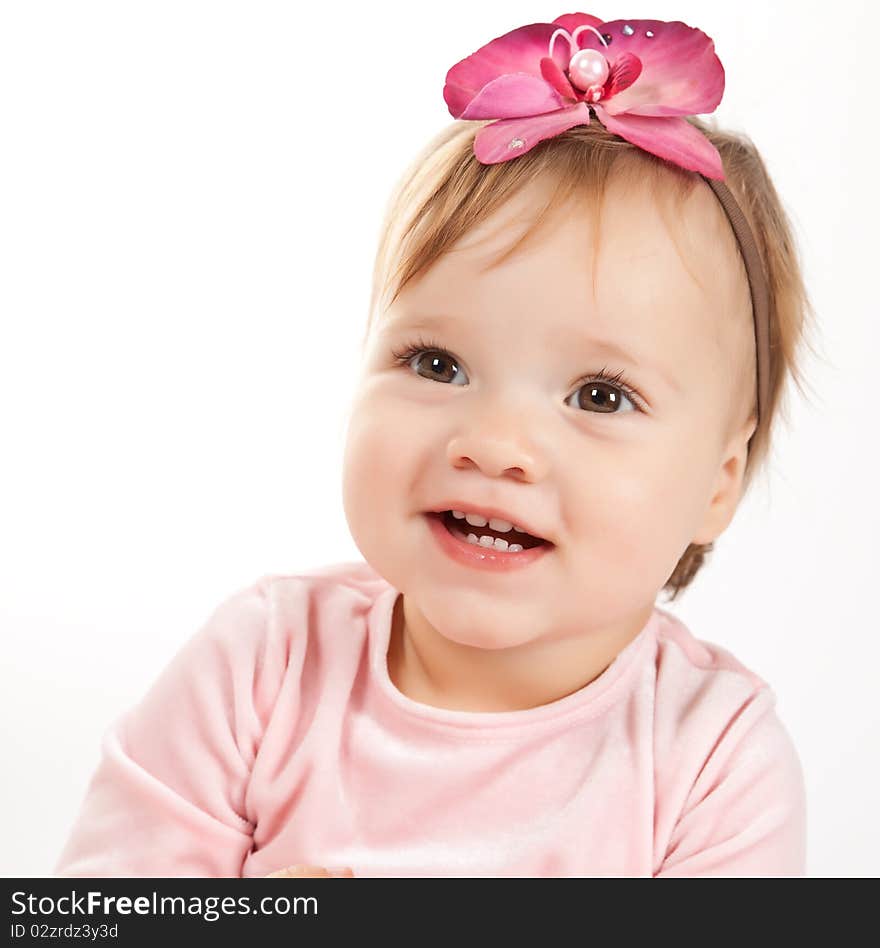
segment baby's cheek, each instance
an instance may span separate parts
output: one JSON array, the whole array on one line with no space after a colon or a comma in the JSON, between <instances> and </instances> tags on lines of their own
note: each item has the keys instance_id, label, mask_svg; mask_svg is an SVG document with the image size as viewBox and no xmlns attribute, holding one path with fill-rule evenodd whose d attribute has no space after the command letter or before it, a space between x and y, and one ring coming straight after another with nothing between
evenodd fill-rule
<instances>
[{"instance_id":1,"label":"baby's cheek","mask_svg":"<svg viewBox=\"0 0 880 948\"><path fill-rule=\"evenodd\" d=\"M689 517L689 504L686 487L668 475L668 470L642 465L629 470L605 471L601 480L593 479L595 487L579 506L582 571L578 574L594 576L597 580L596 595L603 589L612 599L647 601L662 587L678 560Z\"/></svg>"},{"instance_id":2,"label":"baby's cheek","mask_svg":"<svg viewBox=\"0 0 880 948\"><path fill-rule=\"evenodd\" d=\"M399 489L403 480L407 453L406 429L398 420L379 410L371 411L368 405L351 417L347 436L343 468L344 486L353 499L375 497L386 492L392 495L391 484Z\"/></svg>"},{"instance_id":3,"label":"baby's cheek","mask_svg":"<svg viewBox=\"0 0 880 948\"><path fill-rule=\"evenodd\" d=\"M417 498L414 481L418 475L418 465L413 457L414 449L407 437L407 427L401 420L377 404L364 403L359 411L351 416L347 434L343 470L343 504L349 529L355 542L365 559L386 576L397 575L394 562L397 556L412 556L413 549L405 549L405 543L415 543L414 529L417 507L424 498Z\"/></svg>"}]
</instances>

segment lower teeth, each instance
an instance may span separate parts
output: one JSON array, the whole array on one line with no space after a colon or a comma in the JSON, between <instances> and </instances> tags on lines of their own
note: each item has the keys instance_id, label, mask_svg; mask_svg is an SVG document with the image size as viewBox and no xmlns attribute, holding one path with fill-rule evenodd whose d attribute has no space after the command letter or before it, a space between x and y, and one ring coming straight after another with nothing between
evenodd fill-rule
<instances>
[{"instance_id":1,"label":"lower teeth","mask_svg":"<svg viewBox=\"0 0 880 948\"><path fill-rule=\"evenodd\" d=\"M472 545L478 546L498 552L516 553L523 551L523 546L516 543L509 544L504 540L486 536L478 538L475 534L470 534L466 536L460 531L451 528L450 532L459 539Z\"/></svg>"}]
</instances>

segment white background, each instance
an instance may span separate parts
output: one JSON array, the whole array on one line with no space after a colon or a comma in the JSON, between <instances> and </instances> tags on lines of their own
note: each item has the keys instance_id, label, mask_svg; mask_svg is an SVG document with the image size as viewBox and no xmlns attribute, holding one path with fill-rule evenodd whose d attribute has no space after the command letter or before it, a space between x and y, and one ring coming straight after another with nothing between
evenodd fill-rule
<instances>
[{"instance_id":1,"label":"white background","mask_svg":"<svg viewBox=\"0 0 880 948\"><path fill-rule=\"evenodd\" d=\"M698 637L721 644L775 687L779 712L799 748L807 777L810 876L878 875L878 613L870 591L877 574L877 244L876 4L662 2L593 8L530 2L447 0L440 6L396 3L78 2L0 4L0 590L3 876L48 876L72 824L109 722L135 701L222 599L267 572L289 572L361 557L350 536L341 504L343 433L367 310L373 254L385 203L400 172L430 136L452 121L441 95L448 68L496 35L578 9L603 17L681 19L713 36L728 79L718 119L756 141L792 219L822 331L807 369L812 396L792 394L767 483L747 498L695 585L670 606Z\"/></svg>"}]
</instances>

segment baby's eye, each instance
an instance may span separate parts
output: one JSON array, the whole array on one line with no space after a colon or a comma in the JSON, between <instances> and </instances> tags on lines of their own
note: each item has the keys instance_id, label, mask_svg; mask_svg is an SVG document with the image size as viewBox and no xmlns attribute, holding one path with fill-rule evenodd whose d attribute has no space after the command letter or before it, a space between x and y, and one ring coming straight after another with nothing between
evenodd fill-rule
<instances>
[{"instance_id":1,"label":"baby's eye","mask_svg":"<svg viewBox=\"0 0 880 948\"><path fill-rule=\"evenodd\" d=\"M573 393L572 398L576 399L575 407L581 408L591 413L593 408L597 409L596 413L623 413L613 410L623 402L629 403L632 407L626 411L638 411L637 396L629 387L623 384L617 384L620 380L620 374L614 377L605 376L604 372L594 376Z\"/></svg>"},{"instance_id":2,"label":"baby's eye","mask_svg":"<svg viewBox=\"0 0 880 948\"><path fill-rule=\"evenodd\" d=\"M631 405L629 411L640 411L640 397L623 379L623 373L609 374L605 368L598 372L584 377L579 388L571 395L578 400L572 407L580 408L586 413L606 414L627 412L614 411L622 402ZM411 345L392 353L396 365L413 365L418 374L429 380L451 382L464 377L455 360L447 351L435 345ZM420 365L425 371L419 371Z\"/></svg>"},{"instance_id":3,"label":"baby's eye","mask_svg":"<svg viewBox=\"0 0 880 948\"><path fill-rule=\"evenodd\" d=\"M438 347L416 346L408 346L401 350L392 352L395 363L400 365L411 364L417 366L421 364L429 374L424 374L417 369L417 374L429 379L447 382L462 375L453 357L446 351ZM422 356L431 356L423 360ZM450 369L455 365L455 370ZM442 376L438 380L437 375Z\"/></svg>"}]
</instances>

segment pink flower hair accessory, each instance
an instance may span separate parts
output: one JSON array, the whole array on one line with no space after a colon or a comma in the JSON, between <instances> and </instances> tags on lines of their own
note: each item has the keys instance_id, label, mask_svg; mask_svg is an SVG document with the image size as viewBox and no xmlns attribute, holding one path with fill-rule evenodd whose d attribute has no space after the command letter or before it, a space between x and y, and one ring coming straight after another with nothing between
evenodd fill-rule
<instances>
[{"instance_id":1,"label":"pink flower hair accessory","mask_svg":"<svg viewBox=\"0 0 880 948\"><path fill-rule=\"evenodd\" d=\"M758 418L765 416L769 387L769 295L754 236L742 210L724 180L723 160L715 147L685 116L713 112L724 94L725 72L709 35L680 21L634 20L603 21L585 13L562 14L551 23L532 23L497 37L448 69L443 95L450 112L458 120L497 120L479 129L474 140L474 156L483 164L497 164L523 155L540 142L581 124L590 125L591 113L608 130L649 153L701 175L721 203L736 236L749 278L755 327L758 385Z\"/></svg>"}]
</instances>

